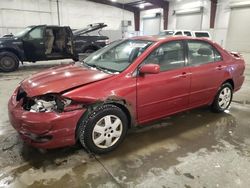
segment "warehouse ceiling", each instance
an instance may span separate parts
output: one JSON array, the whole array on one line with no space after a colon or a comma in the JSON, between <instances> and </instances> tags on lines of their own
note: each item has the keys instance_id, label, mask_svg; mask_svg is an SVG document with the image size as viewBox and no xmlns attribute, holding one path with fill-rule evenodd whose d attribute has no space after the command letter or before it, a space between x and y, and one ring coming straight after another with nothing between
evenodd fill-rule
<instances>
[{"instance_id":1,"label":"warehouse ceiling","mask_svg":"<svg viewBox=\"0 0 250 188\"><path fill-rule=\"evenodd\" d=\"M105 4L118 7L120 8L134 12L134 11L145 10L157 8L162 8L168 4L168 1L162 0L87 0L90 1L98 3Z\"/></svg>"}]
</instances>

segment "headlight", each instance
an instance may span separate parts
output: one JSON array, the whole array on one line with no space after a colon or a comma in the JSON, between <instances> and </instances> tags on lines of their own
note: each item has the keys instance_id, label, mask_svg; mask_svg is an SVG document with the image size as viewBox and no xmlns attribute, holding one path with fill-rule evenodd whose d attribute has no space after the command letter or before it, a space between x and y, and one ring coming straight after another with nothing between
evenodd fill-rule
<instances>
[{"instance_id":1,"label":"headlight","mask_svg":"<svg viewBox=\"0 0 250 188\"><path fill-rule=\"evenodd\" d=\"M41 96L31 99L29 99L25 105L24 103L24 107L25 109L30 111L31 112L50 112L55 111L60 112L64 111L64 108L69 106L72 102L73 104L72 100L60 97L61 96L55 95L43 95L45 96Z\"/></svg>"}]
</instances>

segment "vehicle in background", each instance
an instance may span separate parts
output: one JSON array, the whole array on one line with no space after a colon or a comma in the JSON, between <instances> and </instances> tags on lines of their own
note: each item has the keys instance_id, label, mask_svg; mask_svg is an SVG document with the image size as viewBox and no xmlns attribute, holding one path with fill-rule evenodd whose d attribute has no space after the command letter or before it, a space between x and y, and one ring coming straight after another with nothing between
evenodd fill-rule
<instances>
[{"instance_id":1,"label":"vehicle in background","mask_svg":"<svg viewBox=\"0 0 250 188\"><path fill-rule=\"evenodd\" d=\"M204 31L198 31L182 30L165 30L167 31L163 31L158 34L161 36L174 36L178 35L185 36L200 37L211 38L210 34L208 33L210 32Z\"/></svg>"},{"instance_id":2,"label":"vehicle in background","mask_svg":"<svg viewBox=\"0 0 250 188\"><path fill-rule=\"evenodd\" d=\"M40 148L54 148L68 146L80 142L88 151L99 154L108 152L116 148L124 139L128 129L140 125L183 111L207 105L215 112L222 112L229 108L234 93L240 89L244 80L245 63L242 57L237 53L228 52L217 44L207 39L182 36L172 37L149 37L143 36L114 42L106 47L99 50L90 55L80 63L60 66L37 73L22 81L16 89L10 99L8 105L10 122L27 144Z\"/></svg>"},{"instance_id":3,"label":"vehicle in background","mask_svg":"<svg viewBox=\"0 0 250 188\"><path fill-rule=\"evenodd\" d=\"M107 27L107 25L103 23L97 23L95 24L91 24L86 27L86 28L75 30L73 30L74 39L75 45L75 49L76 53L91 53L105 46L109 43L109 37L101 35L101 29L105 27ZM98 29L98 35L90 35L93 31L97 31Z\"/></svg>"},{"instance_id":4,"label":"vehicle in background","mask_svg":"<svg viewBox=\"0 0 250 188\"><path fill-rule=\"evenodd\" d=\"M104 36L89 36L88 34L93 31L100 29L108 25L101 23L89 25L86 28L72 32L71 28L67 26L56 26L42 25L30 26L15 35L11 34L5 35L0 38L0 71L7 72L15 71L19 66L19 62L23 63L25 61L31 62L53 60L71 58L75 61L77 61L80 53L91 53L97 50L106 45L108 41L108 37Z\"/></svg>"},{"instance_id":5,"label":"vehicle in background","mask_svg":"<svg viewBox=\"0 0 250 188\"><path fill-rule=\"evenodd\" d=\"M78 56L75 51L72 30L67 26L57 26L39 25L26 27L25 29L14 35L4 35L0 40L0 70L4 72L8 72L15 71L19 66L19 62L27 61L31 62L51 60L70 58L74 60L78 60Z\"/></svg>"}]
</instances>

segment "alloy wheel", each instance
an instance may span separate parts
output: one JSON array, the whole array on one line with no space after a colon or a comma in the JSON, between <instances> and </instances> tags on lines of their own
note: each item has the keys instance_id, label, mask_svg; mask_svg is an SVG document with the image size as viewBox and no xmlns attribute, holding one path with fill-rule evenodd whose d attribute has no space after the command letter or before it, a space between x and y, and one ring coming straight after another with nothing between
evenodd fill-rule
<instances>
[{"instance_id":1,"label":"alloy wheel","mask_svg":"<svg viewBox=\"0 0 250 188\"><path fill-rule=\"evenodd\" d=\"M95 145L100 148L108 148L114 145L119 139L122 134L123 128L122 122L120 118L114 115L106 115L98 121L95 125L93 129L92 135L92 139Z\"/></svg>"},{"instance_id":2,"label":"alloy wheel","mask_svg":"<svg viewBox=\"0 0 250 188\"><path fill-rule=\"evenodd\" d=\"M230 103L232 95L231 89L228 87L224 87L226 88L222 89L219 95L218 100L219 100L218 103L220 107L220 108L224 109L227 108Z\"/></svg>"}]
</instances>

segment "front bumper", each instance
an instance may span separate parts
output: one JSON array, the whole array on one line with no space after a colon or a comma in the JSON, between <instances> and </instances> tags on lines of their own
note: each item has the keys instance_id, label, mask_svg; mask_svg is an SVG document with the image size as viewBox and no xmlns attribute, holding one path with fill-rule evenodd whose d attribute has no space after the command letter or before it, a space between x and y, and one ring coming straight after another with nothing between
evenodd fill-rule
<instances>
[{"instance_id":1,"label":"front bumper","mask_svg":"<svg viewBox=\"0 0 250 188\"><path fill-rule=\"evenodd\" d=\"M75 138L75 131L79 120L82 115L87 109L74 110L74 111L58 113L56 112L41 113L25 111L22 107L20 102L16 101L16 95L13 95L10 99L8 104L9 118L11 124L18 132L23 140L27 143L35 147L47 149L53 148L57 148L72 145L74 145L76 141Z\"/></svg>"}]
</instances>

